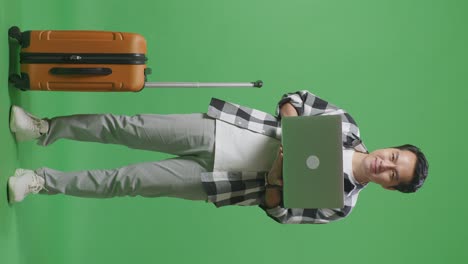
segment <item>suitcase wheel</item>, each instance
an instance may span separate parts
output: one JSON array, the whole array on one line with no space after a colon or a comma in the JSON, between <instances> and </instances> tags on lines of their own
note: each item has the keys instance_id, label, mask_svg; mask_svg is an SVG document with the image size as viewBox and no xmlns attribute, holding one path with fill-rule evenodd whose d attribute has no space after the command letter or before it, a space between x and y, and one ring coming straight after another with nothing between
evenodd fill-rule
<instances>
[{"instance_id":1,"label":"suitcase wheel","mask_svg":"<svg viewBox=\"0 0 468 264\"><path fill-rule=\"evenodd\" d=\"M26 73L24 76L21 76L17 74L11 74L9 77L9 82L10 82L17 88L23 90L28 90L29 88L29 78Z\"/></svg>"},{"instance_id":2,"label":"suitcase wheel","mask_svg":"<svg viewBox=\"0 0 468 264\"><path fill-rule=\"evenodd\" d=\"M15 27L11 27L8 31L8 36L15 39L21 44L23 41L23 37L19 28L20 27L13 26Z\"/></svg>"}]
</instances>

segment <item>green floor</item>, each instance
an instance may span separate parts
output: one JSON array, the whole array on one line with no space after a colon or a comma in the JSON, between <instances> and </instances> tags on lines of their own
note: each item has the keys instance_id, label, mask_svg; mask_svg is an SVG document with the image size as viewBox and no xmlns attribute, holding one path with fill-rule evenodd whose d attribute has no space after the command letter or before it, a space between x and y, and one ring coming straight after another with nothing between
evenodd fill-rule
<instances>
[{"instance_id":1,"label":"green floor","mask_svg":"<svg viewBox=\"0 0 468 264\"><path fill-rule=\"evenodd\" d=\"M346 1L292 0L182 1L135 0L130 2L103 0L14 0L0 0L0 51L1 55L0 126L0 264L168 263L459 263L468 257L466 246L468 242L466 193L468 182L465 169L468 89L468 38L466 34L468 3L455 0L368 0ZM404 195L372 186L362 192L356 209L347 220L327 225L282 226L269 219L257 207L232 207L217 209L209 204L172 199L117 198L104 200L35 195L11 207L6 200L6 179L19 167L32 169L44 166L67 171L116 167L134 163L167 158L165 154L133 150L118 146L60 141L46 148L40 147L31 142L17 144L8 129L8 114L11 104L18 104L37 115L46 117L82 113L112 113L119 114L204 112L212 96L271 112L283 93L306 89L348 110L360 126L362 137L369 149L408 143L416 144L425 151L430 163L430 176L424 188L416 195ZM139 93L96 93L20 92L8 86L9 58L7 31L13 24L25 29L87 29L138 32L147 37L152 81L252 81L262 78L266 85L261 89L146 89Z\"/></svg>"}]
</instances>

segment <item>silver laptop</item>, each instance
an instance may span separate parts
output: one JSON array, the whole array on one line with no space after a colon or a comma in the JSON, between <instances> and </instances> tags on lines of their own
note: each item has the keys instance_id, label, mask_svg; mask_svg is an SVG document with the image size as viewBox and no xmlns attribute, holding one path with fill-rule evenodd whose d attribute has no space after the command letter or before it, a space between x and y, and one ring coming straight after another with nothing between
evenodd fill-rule
<instances>
[{"instance_id":1,"label":"silver laptop","mask_svg":"<svg viewBox=\"0 0 468 264\"><path fill-rule=\"evenodd\" d=\"M337 115L331 115L327 116L315 116L283 117L282 123L283 165L283 200L285 208L341 208L344 206L343 181L343 167L342 146L341 117Z\"/></svg>"}]
</instances>

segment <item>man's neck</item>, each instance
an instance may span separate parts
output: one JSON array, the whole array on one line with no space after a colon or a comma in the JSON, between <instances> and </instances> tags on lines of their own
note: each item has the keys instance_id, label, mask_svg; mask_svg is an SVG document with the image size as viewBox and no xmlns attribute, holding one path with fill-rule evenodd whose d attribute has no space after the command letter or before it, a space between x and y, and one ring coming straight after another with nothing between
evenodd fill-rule
<instances>
[{"instance_id":1,"label":"man's neck","mask_svg":"<svg viewBox=\"0 0 468 264\"><path fill-rule=\"evenodd\" d=\"M368 154L356 151L353 156L352 162L353 172L354 177L359 184L365 184L369 182L369 180L365 176L365 172L363 171L362 162L363 160Z\"/></svg>"}]
</instances>

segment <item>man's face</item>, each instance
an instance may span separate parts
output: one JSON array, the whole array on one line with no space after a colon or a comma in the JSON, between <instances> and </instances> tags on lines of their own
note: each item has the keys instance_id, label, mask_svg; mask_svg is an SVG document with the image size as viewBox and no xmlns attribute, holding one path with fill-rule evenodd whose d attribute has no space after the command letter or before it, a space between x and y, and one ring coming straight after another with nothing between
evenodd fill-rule
<instances>
[{"instance_id":1,"label":"man's face","mask_svg":"<svg viewBox=\"0 0 468 264\"><path fill-rule=\"evenodd\" d=\"M391 148L381 149L372 152L362 161L361 165L369 181L379 184L386 189L393 190L392 186L395 186L401 183L410 183L413 177L417 159L416 155L410 151Z\"/></svg>"}]
</instances>

